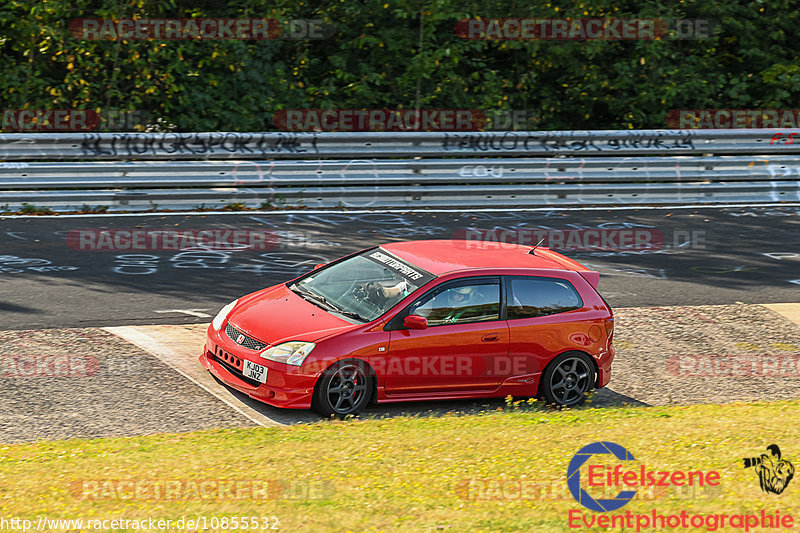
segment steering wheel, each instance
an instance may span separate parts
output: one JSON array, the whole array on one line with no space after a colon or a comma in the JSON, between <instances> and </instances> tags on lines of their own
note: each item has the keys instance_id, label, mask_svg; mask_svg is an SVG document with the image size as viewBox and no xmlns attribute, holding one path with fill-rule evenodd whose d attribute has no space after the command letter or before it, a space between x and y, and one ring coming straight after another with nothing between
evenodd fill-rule
<instances>
[{"instance_id":1,"label":"steering wheel","mask_svg":"<svg viewBox=\"0 0 800 533\"><path fill-rule=\"evenodd\" d=\"M351 291L353 298L358 301L365 301L374 305L381 305L386 300L380 284L376 282L369 282L365 284L357 286Z\"/></svg>"},{"instance_id":2,"label":"steering wheel","mask_svg":"<svg viewBox=\"0 0 800 533\"><path fill-rule=\"evenodd\" d=\"M354 284L350 292L353 299L360 302L365 300L367 295L366 290L364 285Z\"/></svg>"}]
</instances>

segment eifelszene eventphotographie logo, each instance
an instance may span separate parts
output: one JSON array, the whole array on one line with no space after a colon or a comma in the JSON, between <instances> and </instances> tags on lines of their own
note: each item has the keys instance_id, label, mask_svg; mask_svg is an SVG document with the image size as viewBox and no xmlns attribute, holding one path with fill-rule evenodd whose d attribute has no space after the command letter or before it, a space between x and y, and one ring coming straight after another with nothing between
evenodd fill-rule
<instances>
[{"instance_id":1,"label":"eifelszene eventphotographie logo","mask_svg":"<svg viewBox=\"0 0 800 533\"><path fill-rule=\"evenodd\" d=\"M596 499L589 495L585 489L581 487L580 478L581 467L594 455L603 454L611 454L621 461L631 461L635 460L634 456L622 446L611 442L595 442L580 449L573 457L569 464L567 474L567 482L569 490L577 502L591 510L602 512L614 511L626 505L635 495L637 491L621 491L612 499ZM590 480L589 485L593 484Z\"/></svg>"},{"instance_id":2,"label":"eifelszene eventphotographie logo","mask_svg":"<svg viewBox=\"0 0 800 533\"><path fill-rule=\"evenodd\" d=\"M768 453L761 454L759 457L743 458L744 468L753 468L759 479L760 486L763 492L777 494L781 494L785 489L793 477L794 473L794 467L790 461L783 459L779 446L774 443L766 447Z\"/></svg>"},{"instance_id":3,"label":"eifelszene eventphotographie logo","mask_svg":"<svg viewBox=\"0 0 800 533\"><path fill-rule=\"evenodd\" d=\"M656 470L644 464L626 466L619 464L637 461L632 453L619 444L606 441L592 443L580 449L572 458L567 468L567 485L574 499L584 507L593 511L604 513L620 509L635 497L638 489L661 487L667 490L671 488L694 487L717 487L720 483L720 473L713 470ZM592 493L607 496L617 491L613 497L596 498Z\"/></svg>"}]
</instances>

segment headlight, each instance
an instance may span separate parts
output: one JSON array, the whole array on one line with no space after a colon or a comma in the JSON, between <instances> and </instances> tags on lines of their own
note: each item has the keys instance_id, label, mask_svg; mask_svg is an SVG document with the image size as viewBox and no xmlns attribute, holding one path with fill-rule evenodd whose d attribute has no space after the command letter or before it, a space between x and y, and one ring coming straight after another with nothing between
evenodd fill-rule
<instances>
[{"instance_id":1,"label":"headlight","mask_svg":"<svg viewBox=\"0 0 800 533\"><path fill-rule=\"evenodd\" d=\"M223 307L212 321L212 326L215 330L219 331L221 327L223 322L227 317L231 310L234 308L238 301L237 299Z\"/></svg>"},{"instance_id":2,"label":"headlight","mask_svg":"<svg viewBox=\"0 0 800 533\"><path fill-rule=\"evenodd\" d=\"M284 363L296 366L300 366L316 345L315 343L298 341L290 341L267 349L260 353L261 357L272 361Z\"/></svg>"}]
</instances>

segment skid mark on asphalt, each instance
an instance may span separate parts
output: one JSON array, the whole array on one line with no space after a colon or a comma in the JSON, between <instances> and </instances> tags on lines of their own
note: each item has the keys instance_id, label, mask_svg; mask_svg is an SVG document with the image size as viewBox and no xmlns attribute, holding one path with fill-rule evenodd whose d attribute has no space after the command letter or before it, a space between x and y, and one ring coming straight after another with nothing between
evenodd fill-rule
<instances>
[{"instance_id":1,"label":"skid mark on asphalt","mask_svg":"<svg viewBox=\"0 0 800 533\"><path fill-rule=\"evenodd\" d=\"M253 422L262 426L282 426L288 423L304 421L315 421L320 419L309 411L286 410L274 408L256 401L227 387L218 381L201 366L198 360L204 345L207 325L155 325L153 326L129 326L104 328L105 330L118 336L146 351L166 364L198 386Z\"/></svg>"}]
</instances>

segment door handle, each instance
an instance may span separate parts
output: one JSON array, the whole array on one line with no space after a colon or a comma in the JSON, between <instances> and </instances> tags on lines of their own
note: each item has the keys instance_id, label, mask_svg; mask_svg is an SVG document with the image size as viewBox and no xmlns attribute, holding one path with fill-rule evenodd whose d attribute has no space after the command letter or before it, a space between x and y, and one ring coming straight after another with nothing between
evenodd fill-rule
<instances>
[{"instance_id":1,"label":"door handle","mask_svg":"<svg viewBox=\"0 0 800 533\"><path fill-rule=\"evenodd\" d=\"M500 335L497 333L489 333L491 334L487 334L482 337L482 341L487 342L491 342L496 341L500 339Z\"/></svg>"}]
</instances>

